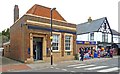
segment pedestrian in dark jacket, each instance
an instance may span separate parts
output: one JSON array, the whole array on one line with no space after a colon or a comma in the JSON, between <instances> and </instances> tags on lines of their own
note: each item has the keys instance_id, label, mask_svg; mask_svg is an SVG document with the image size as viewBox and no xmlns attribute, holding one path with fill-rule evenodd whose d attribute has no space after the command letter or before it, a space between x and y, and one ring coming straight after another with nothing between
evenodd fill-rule
<instances>
[{"instance_id":1,"label":"pedestrian in dark jacket","mask_svg":"<svg viewBox=\"0 0 120 74\"><path fill-rule=\"evenodd\" d=\"M111 49L110 52L110 57L113 58L113 49Z\"/></svg>"},{"instance_id":2,"label":"pedestrian in dark jacket","mask_svg":"<svg viewBox=\"0 0 120 74\"><path fill-rule=\"evenodd\" d=\"M108 49L107 52L107 56L110 57L110 49Z\"/></svg>"},{"instance_id":3,"label":"pedestrian in dark jacket","mask_svg":"<svg viewBox=\"0 0 120 74\"><path fill-rule=\"evenodd\" d=\"M81 57L81 61L85 60L84 59L84 51L82 47L81 49L80 55Z\"/></svg>"}]
</instances>

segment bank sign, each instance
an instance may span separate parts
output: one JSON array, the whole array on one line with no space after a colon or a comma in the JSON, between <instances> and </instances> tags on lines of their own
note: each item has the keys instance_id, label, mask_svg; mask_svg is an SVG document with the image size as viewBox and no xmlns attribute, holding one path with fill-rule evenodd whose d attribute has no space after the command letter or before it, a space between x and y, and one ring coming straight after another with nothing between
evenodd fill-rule
<instances>
[{"instance_id":1,"label":"bank sign","mask_svg":"<svg viewBox=\"0 0 120 74\"><path fill-rule=\"evenodd\" d=\"M77 44L87 44L96 45L96 41L76 41Z\"/></svg>"}]
</instances>

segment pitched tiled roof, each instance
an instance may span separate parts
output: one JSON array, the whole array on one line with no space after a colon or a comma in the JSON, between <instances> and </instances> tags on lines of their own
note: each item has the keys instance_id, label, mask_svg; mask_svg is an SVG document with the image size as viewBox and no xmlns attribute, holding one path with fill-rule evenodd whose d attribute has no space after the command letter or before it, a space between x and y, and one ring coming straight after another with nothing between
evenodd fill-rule
<instances>
[{"instance_id":1,"label":"pitched tiled roof","mask_svg":"<svg viewBox=\"0 0 120 74\"><path fill-rule=\"evenodd\" d=\"M120 48L120 43L116 45L118 45L118 48Z\"/></svg>"},{"instance_id":2,"label":"pitched tiled roof","mask_svg":"<svg viewBox=\"0 0 120 74\"><path fill-rule=\"evenodd\" d=\"M31 14L44 17L50 18L50 12L51 8L42 6L40 5L35 4L35 5L26 12L27 14ZM53 19L64 21L66 21L58 12L57 10L54 10L53 13L52 17L53 15Z\"/></svg>"},{"instance_id":3,"label":"pitched tiled roof","mask_svg":"<svg viewBox=\"0 0 120 74\"><path fill-rule=\"evenodd\" d=\"M96 20L90 21L92 22L87 22L80 24L77 25L77 34L81 34L93 32L99 31L98 30L102 24L106 17L101 18Z\"/></svg>"},{"instance_id":4,"label":"pitched tiled roof","mask_svg":"<svg viewBox=\"0 0 120 74\"><path fill-rule=\"evenodd\" d=\"M113 35L119 35L120 37L120 33L113 29L112 30Z\"/></svg>"}]
</instances>

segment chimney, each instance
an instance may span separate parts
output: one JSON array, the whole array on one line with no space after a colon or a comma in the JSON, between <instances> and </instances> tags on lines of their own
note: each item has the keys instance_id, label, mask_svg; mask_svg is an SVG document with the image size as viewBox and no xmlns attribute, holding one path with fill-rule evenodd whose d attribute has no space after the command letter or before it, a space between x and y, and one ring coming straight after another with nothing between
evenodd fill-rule
<instances>
[{"instance_id":1,"label":"chimney","mask_svg":"<svg viewBox=\"0 0 120 74\"><path fill-rule=\"evenodd\" d=\"M19 19L19 10L18 5L15 5L14 8L14 24L15 22L15 21Z\"/></svg>"},{"instance_id":2,"label":"chimney","mask_svg":"<svg viewBox=\"0 0 120 74\"><path fill-rule=\"evenodd\" d=\"M90 16L88 19L89 24L91 21L92 23L92 20Z\"/></svg>"}]
</instances>

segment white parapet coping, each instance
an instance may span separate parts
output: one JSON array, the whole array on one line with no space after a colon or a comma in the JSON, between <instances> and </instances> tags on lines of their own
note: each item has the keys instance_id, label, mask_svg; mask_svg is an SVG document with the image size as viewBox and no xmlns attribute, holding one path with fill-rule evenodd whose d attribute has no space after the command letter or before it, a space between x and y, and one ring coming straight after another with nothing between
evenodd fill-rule
<instances>
[{"instance_id":1,"label":"white parapet coping","mask_svg":"<svg viewBox=\"0 0 120 74\"><path fill-rule=\"evenodd\" d=\"M6 45L11 43L9 42L5 42L7 43L3 43L3 45Z\"/></svg>"}]
</instances>

